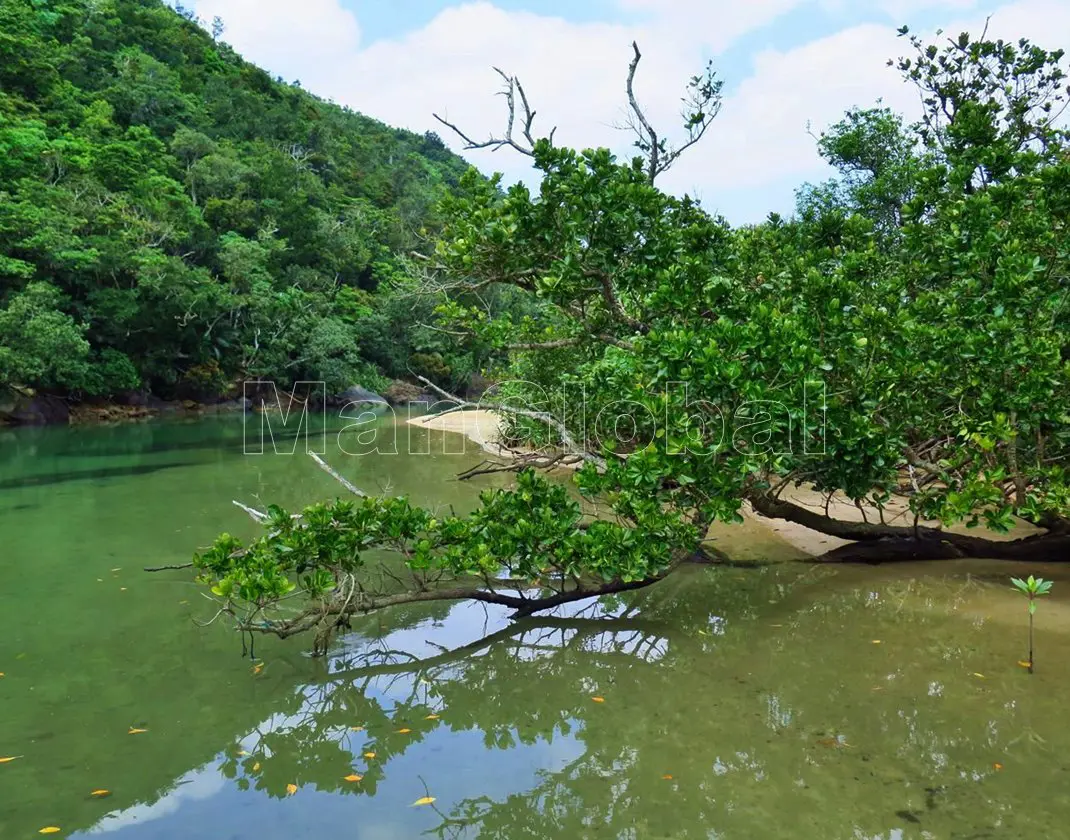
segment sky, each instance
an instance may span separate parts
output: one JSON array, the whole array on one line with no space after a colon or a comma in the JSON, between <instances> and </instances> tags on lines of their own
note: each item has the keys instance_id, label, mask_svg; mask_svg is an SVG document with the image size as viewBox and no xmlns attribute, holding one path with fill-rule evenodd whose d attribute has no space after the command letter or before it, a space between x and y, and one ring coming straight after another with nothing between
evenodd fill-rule
<instances>
[{"instance_id":1,"label":"sky","mask_svg":"<svg viewBox=\"0 0 1070 840\"><path fill-rule=\"evenodd\" d=\"M918 117L918 95L886 61L910 51L895 31L904 23L920 35L979 33L990 16L990 35L1014 39L1027 37L1049 50L1061 47L1070 27L1070 1L1060 0L571 0L186 0L202 20L224 19L224 40L251 61L317 95L393 125L421 132L432 130L484 172L503 172L506 183L538 184L529 159L509 149L462 152L463 143L433 119L437 112L478 140L503 133L506 111L494 66L519 77L537 114L534 127L537 138L556 126L555 142L579 148L606 147L623 156L631 156L633 136L617 128L626 114L625 84L633 39L644 53L635 82L637 97L656 129L671 139L683 136L680 108L687 81L711 60L724 86L724 106L701 144L690 149L658 183L669 192L692 195L736 225L760 221L771 212L790 214L799 185L822 180L833 174L816 153L815 135L836 122L848 108L885 104L912 120Z\"/></svg>"}]
</instances>

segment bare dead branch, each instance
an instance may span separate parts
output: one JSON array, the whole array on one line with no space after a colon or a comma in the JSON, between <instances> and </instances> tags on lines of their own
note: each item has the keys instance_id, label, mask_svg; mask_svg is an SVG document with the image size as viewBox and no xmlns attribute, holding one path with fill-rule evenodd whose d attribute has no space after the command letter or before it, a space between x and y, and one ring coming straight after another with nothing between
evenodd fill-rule
<instances>
[{"instance_id":1,"label":"bare dead branch","mask_svg":"<svg viewBox=\"0 0 1070 840\"><path fill-rule=\"evenodd\" d=\"M532 130L536 111L532 109L523 87L518 78L507 74L495 66L494 71L504 80L504 86L498 94L505 97L507 105L507 117L506 130L503 137L492 136L484 141L476 141L456 125L436 113L432 117L456 134L465 143L464 150L490 149L496 151L504 147L509 147L527 156L533 156L536 142ZM519 96L520 111L521 135L527 146L520 142L514 136L514 129L518 117L517 110L517 100ZM550 131L549 139L551 144L556 128Z\"/></svg>"},{"instance_id":2,"label":"bare dead branch","mask_svg":"<svg viewBox=\"0 0 1070 840\"><path fill-rule=\"evenodd\" d=\"M657 133L651 125L639 105L634 92L634 79L642 56L637 42L633 41L633 48L634 56L629 66L626 89L632 115L637 119L642 130L638 146L648 154L648 177L652 183L662 170L660 164L660 158L661 144Z\"/></svg>"},{"instance_id":3,"label":"bare dead branch","mask_svg":"<svg viewBox=\"0 0 1070 840\"><path fill-rule=\"evenodd\" d=\"M319 456L315 453L309 452L310 457L315 461L318 466L332 477L346 489L353 494L360 497L367 497L367 494L358 488L338 473Z\"/></svg>"},{"instance_id":4,"label":"bare dead branch","mask_svg":"<svg viewBox=\"0 0 1070 840\"><path fill-rule=\"evenodd\" d=\"M568 454L575 455L595 465L601 469L605 469L607 465L603 458L588 451L577 443L565 425L559 420L548 413L528 410L502 404L494 404L493 409L502 412L526 417L546 423L557 431L563 446ZM425 377L417 375L416 378L447 400L454 403L456 407L441 414L460 410L490 408L485 406L462 399L444 390Z\"/></svg>"}]
</instances>

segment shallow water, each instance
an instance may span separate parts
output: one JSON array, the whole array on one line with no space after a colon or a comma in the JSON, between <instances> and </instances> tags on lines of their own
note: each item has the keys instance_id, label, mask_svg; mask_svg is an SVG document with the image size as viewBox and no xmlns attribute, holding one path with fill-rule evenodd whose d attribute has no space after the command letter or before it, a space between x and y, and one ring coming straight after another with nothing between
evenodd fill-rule
<instances>
[{"instance_id":1,"label":"shallow water","mask_svg":"<svg viewBox=\"0 0 1070 840\"><path fill-rule=\"evenodd\" d=\"M300 505L337 492L337 486L303 455L242 455L241 417L194 423L0 432L0 582L4 618L0 649L0 757L21 756L0 766L0 838L28 838L53 825L67 838L109 833L119 840L393 838L888 838L1064 837L1070 835L1070 732L1064 724L1070 618L1069 585L1057 567L1028 569L1056 580L1055 595L1037 610L1037 673L1030 676L1016 663L1025 653L1025 604L1005 583L1020 567L978 562L885 567L827 568L793 564L744 569L690 569L644 592L515 624L479 605L424 605L368 617L325 660L308 658L302 640L257 642L266 667L255 675L231 631L197 625L213 613L184 572L143 573L142 566L180 563L219 532L252 533L252 525L229 500ZM357 483L464 510L488 484L449 480L484 457L476 452L455 456L460 439L412 429L414 447L429 446L432 454L345 456L329 445L327 458Z\"/></svg>"}]
</instances>

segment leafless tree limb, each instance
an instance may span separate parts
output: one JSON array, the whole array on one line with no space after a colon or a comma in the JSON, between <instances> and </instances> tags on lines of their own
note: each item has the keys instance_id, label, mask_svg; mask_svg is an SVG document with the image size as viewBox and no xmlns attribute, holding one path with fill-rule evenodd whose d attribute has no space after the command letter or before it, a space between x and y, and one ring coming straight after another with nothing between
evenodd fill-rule
<instances>
[{"instance_id":1,"label":"leafless tree limb","mask_svg":"<svg viewBox=\"0 0 1070 840\"><path fill-rule=\"evenodd\" d=\"M342 476L329 465L319 456L315 453L309 452L310 457L314 460L317 465L350 492L359 497L367 497L367 494L358 488L353 484Z\"/></svg>"},{"instance_id":2,"label":"leafless tree limb","mask_svg":"<svg viewBox=\"0 0 1070 840\"><path fill-rule=\"evenodd\" d=\"M445 399L455 404L455 408L440 413L444 414L467 409L481 409L492 408L497 411L526 417L546 423L557 432L567 454L577 456L583 460L594 464L601 469L605 469L607 465L604 459L588 451L576 442L564 423L546 412L532 411L502 404L495 404L491 406L477 404L460 398L444 390L423 376L416 376L420 381Z\"/></svg>"},{"instance_id":3,"label":"leafless tree limb","mask_svg":"<svg viewBox=\"0 0 1070 840\"><path fill-rule=\"evenodd\" d=\"M499 94L506 98L508 112L506 131L504 137L491 137L484 141L475 141L455 124L435 113L433 117L463 140L465 150L488 149L495 151L507 146L527 156L533 156L536 142L532 132L533 123L537 112L532 109L524 89L518 78L507 74L495 66L494 71L504 80L504 85ZM514 138L514 129L518 117L517 110L518 97L520 106L521 133L526 145ZM551 144L556 128L550 131L549 139Z\"/></svg>"}]
</instances>

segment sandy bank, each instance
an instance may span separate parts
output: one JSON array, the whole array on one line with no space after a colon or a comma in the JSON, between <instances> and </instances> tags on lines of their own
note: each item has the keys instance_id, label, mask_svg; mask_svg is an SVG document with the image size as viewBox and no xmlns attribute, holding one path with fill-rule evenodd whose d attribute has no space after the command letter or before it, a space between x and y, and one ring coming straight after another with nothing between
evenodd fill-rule
<instances>
[{"instance_id":1,"label":"sandy bank","mask_svg":"<svg viewBox=\"0 0 1070 840\"><path fill-rule=\"evenodd\" d=\"M407 421L409 424L435 430L463 434L482 448L493 454L508 454L501 445L500 418L495 412L484 410L472 410L468 411L459 411L443 415L432 415L412 418Z\"/></svg>"}]
</instances>

